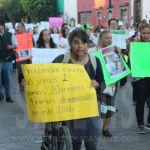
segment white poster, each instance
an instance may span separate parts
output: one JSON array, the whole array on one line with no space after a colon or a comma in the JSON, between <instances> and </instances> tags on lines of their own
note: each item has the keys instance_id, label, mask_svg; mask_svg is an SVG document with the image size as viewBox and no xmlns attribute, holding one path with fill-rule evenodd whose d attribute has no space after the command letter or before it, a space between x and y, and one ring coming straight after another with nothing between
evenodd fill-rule
<instances>
[{"instance_id":1,"label":"white poster","mask_svg":"<svg viewBox=\"0 0 150 150\"><path fill-rule=\"evenodd\" d=\"M126 49L126 43L127 35L125 30L111 30L112 36L112 45L114 45L122 49Z\"/></svg>"},{"instance_id":2,"label":"white poster","mask_svg":"<svg viewBox=\"0 0 150 150\"><path fill-rule=\"evenodd\" d=\"M53 61L56 57L62 54L64 54L69 51L66 49L48 49L42 48L44 49L40 48L33 48L32 51L32 63L34 64L49 63Z\"/></svg>"},{"instance_id":3,"label":"white poster","mask_svg":"<svg viewBox=\"0 0 150 150\"><path fill-rule=\"evenodd\" d=\"M33 27L35 26L31 23L29 24L25 24L25 28L26 30L31 29L35 28Z\"/></svg>"}]
</instances>

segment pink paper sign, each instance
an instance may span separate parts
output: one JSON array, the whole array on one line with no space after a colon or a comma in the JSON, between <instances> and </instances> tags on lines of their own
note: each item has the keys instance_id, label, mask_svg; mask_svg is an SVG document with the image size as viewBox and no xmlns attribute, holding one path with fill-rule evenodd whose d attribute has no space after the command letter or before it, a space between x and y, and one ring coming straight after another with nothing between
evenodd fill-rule
<instances>
[{"instance_id":1,"label":"pink paper sign","mask_svg":"<svg viewBox=\"0 0 150 150\"><path fill-rule=\"evenodd\" d=\"M63 18L54 17L50 17L49 20L50 26L51 28L56 27L61 27L63 23Z\"/></svg>"}]
</instances>

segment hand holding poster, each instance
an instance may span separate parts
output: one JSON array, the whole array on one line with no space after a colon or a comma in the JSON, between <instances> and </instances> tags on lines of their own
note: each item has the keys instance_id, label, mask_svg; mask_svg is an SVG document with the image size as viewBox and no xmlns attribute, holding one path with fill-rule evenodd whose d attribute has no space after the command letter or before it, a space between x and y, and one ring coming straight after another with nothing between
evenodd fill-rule
<instances>
[{"instance_id":1,"label":"hand holding poster","mask_svg":"<svg viewBox=\"0 0 150 150\"><path fill-rule=\"evenodd\" d=\"M132 42L130 48L130 57L131 67L132 77L150 77L150 43L148 42L143 42L145 43L139 42Z\"/></svg>"},{"instance_id":2,"label":"hand holding poster","mask_svg":"<svg viewBox=\"0 0 150 150\"><path fill-rule=\"evenodd\" d=\"M16 34L15 37L17 40L18 44L18 48L16 50L17 56L16 60L17 62L30 59L31 55L31 50L33 47L33 43L32 36L30 32L26 32L28 33L18 34Z\"/></svg>"},{"instance_id":3,"label":"hand holding poster","mask_svg":"<svg viewBox=\"0 0 150 150\"><path fill-rule=\"evenodd\" d=\"M104 75L104 80L105 78L106 85L109 85L116 82L117 81L121 79L131 73L130 72L130 71L127 65L120 55L117 50L117 47L113 46L112 47L108 47L97 51L93 53L93 55L98 57L99 58L101 62Z\"/></svg>"},{"instance_id":4,"label":"hand holding poster","mask_svg":"<svg viewBox=\"0 0 150 150\"><path fill-rule=\"evenodd\" d=\"M27 104L28 117L31 121L36 122L51 122L68 120L86 118L95 116L99 116L97 101L96 93L95 89L91 85L91 81L85 70L83 66L79 65L65 64L37 64L23 65L23 73L25 78L26 88L25 92ZM79 82L73 82L75 81L81 81Z\"/></svg>"}]
</instances>

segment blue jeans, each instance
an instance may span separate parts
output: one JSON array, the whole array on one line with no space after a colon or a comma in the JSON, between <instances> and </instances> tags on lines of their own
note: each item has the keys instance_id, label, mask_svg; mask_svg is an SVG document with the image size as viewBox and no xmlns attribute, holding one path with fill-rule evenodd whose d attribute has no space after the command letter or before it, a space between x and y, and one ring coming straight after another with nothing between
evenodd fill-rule
<instances>
[{"instance_id":1,"label":"blue jeans","mask_svg":"<svg viewBox=\"0 0 150 150\"><path fill-rule=\"evenodd\" d=\"M11 95L11 85L12 79L11 78L12 74L11 76L12 62L10 61L6 62L0 62L0 95L2 95L3 85L5 90L5 95L6 97L10 97ZM3 83L2 85L2 81L3 79ZM3 73L3 78L2 76Z\"/></svg>"}]
</instances>

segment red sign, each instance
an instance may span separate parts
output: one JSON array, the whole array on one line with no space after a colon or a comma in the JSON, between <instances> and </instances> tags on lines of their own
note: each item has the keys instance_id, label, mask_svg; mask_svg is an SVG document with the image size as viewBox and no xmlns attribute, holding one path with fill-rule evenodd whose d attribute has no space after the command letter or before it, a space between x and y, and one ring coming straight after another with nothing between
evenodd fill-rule
<instances>
[{"instance_id":1,"label":"red sign","mask_svg":"<svg viewBox=\"0 0 150 150\"><path fill-rule=\"evenodd\" d=\"M16 60L17 62L30 59L31 57L31 50L33 47L33 43L32 36L30 32L25 33L21 34L16 34L15 37L17 40L18 44L18 48L16 50L17 56Z\"/></svg>"}]
</instances>

